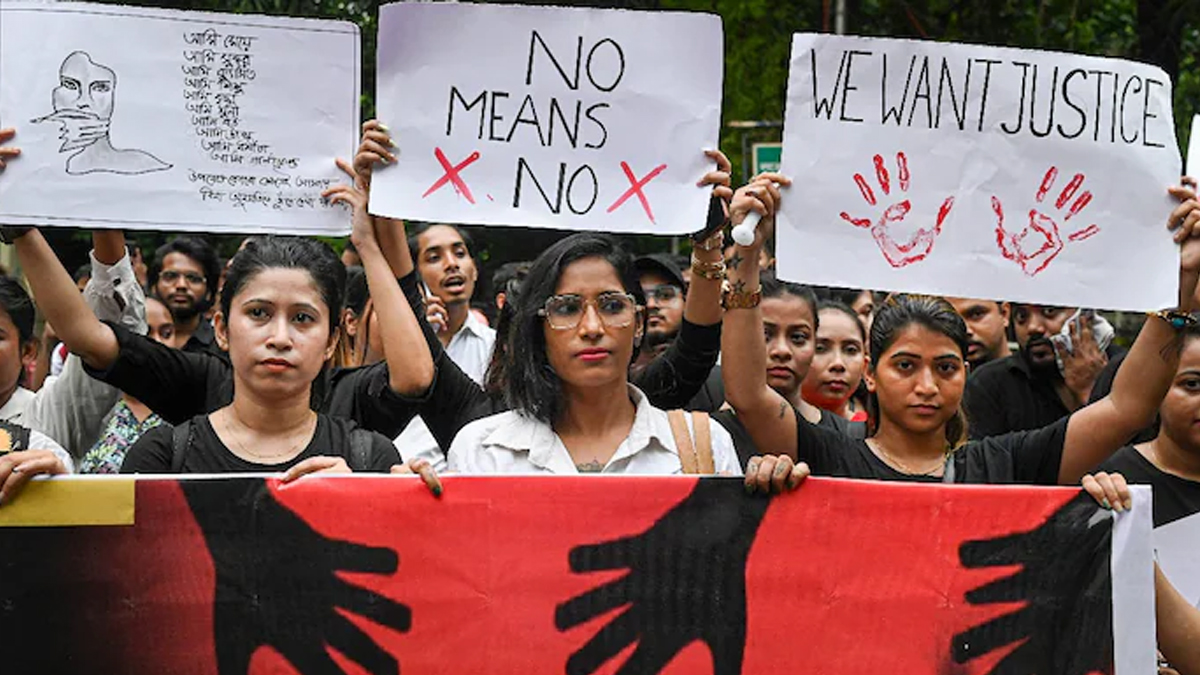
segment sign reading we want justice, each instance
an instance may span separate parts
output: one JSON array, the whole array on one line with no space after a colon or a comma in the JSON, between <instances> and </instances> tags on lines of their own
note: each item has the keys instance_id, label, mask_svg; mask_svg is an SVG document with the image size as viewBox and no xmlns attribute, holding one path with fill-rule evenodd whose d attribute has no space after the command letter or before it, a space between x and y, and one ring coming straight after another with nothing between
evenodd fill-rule
<instances>
[{"instance_id":1,"label":"sign reading we want justice","mask_svg":"<svg viewBox=\"0 0 1200 675\"><path fill-rule=\"evenodd\" d=\"M1180 161L1172 119L1170 79L1161 70L1141 63L1069 54L946 43L797 34L793 42L782 169L797 182L785 197L779 221L779 263L782 276L814 283L1114 309L1147 309L1176 303L1176 253L1164 223L1174 204L1166 189L1180 180ZM852 253L857 264L849 267L832 250Z\"/></svg>"}]
</instances>

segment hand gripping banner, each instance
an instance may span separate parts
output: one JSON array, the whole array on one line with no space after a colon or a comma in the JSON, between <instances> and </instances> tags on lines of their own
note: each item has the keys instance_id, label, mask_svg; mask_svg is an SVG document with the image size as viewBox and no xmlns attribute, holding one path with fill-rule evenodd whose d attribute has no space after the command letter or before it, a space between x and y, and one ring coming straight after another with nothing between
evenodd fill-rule
<instances>
[{"instance_id":1,"label":"hand gripping banner","mask_svg":"<svg viewBox=\"0 0 1200 675\"><path fill-rule=\"evenodd\" d=\"M0 640L7 673L214 673L481 674L888 673L1080 675L1149 672L1154 656L1149 493L1139 487L1134 511L1114 516L1079 491L1059 488L921 486L812 478L795 493L777 497L746 496L739 480L718 478L447 478L441 499L408 477L352 477L301 480L285 487L271 478L127 479L60 479L36 482L0 512ZM104 489L106 500L86 498Z\"/></svg>"}]
</instances>

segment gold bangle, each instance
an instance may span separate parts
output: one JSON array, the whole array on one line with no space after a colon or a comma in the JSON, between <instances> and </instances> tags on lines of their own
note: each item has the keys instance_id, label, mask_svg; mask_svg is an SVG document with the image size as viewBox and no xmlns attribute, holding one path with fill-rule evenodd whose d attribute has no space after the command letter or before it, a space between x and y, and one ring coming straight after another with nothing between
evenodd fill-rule
<instances>
[{"instance_id":1,"label":"gold bangle","mask_svg":"<svg viewBox=\"0 0 1200 675\"><path fill-rule=\"evenodd\" d=\"M693 242L693 248L698 250L709 251L717 250L723 247L724 241L724 234L722 230L717 230L712 236L702 241Z\"/></svg>"},{"instance_id":2,"label":"gold bangle","mask_svg":"<svg viewBox=\"0 0 1200 675\"><path fill-rule=\"evenodd\" d=\"M745 282L739 280L730 287L725 290L722 304L725 309L749 309L757 307L760 303L762 298L762 290L761 286L753 291L748 292L744 290Z\"/></svg>"},{"instance_id":3,"label":"gold bangle","mask_svg":"<svg viewBox=\"0 0 1200 675\"><path fill-rule=\"evenodd\" d=\"M725 279L726 266L725 262L721 260L713 262L706 262L698 260L693 254L691 261L691 269L694 275L713 281L721 281Z\"/></svg>"}]
</instances>

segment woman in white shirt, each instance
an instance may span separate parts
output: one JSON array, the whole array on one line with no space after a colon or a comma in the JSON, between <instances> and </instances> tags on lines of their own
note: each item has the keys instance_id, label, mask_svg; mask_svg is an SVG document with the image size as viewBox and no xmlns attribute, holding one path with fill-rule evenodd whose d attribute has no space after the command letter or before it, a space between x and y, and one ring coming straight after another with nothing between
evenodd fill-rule
<instances>
[{"instance_id":1,"label":"woman in white shirt","mask_svg":"<svg viewBox=\"0 0 1200 675\"><path fill-rule=\"evenodd\" d=\"M721 426L687 416L687 428L673 432L668 413L650 405L643 393L629 383L628 372L644 332L645 317L643 293L630 255L610 236L586 233L565 238L548 249L533 263L521 291L512 328L507 337L509 358L505 368L509 411L478 420L461 429L449 451L449 471L468 474L593 473L626 474L669 474L700 471L740 475L741 470L729 435ZM711 446L712 462L692 463Z\"/></svg>"}]
</instances>

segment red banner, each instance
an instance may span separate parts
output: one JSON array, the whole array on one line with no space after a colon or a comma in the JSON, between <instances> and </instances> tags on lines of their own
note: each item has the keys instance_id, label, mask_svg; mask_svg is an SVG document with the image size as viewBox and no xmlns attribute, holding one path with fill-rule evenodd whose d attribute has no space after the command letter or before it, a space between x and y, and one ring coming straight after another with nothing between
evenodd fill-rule
<instances>
[{"instance_id":1,"label":"red banner","mask_svg":"<svg viewBox=\"0 0 1200 675\"><path fill-rule=\"evenodd\" d=\"M739 480L670 478L447 478L441 499L409 477L308 478L282 488L274 479L240 478L136 481L132 525L0 527L0 642L5 673L367 673L444 674L737 673L1022 673L1068 674L1113 673L1113 589L1130 589L1133 582L1113 575L1113 518L1076 490L1002 487L952 487L812 479L793 494L772 498L745 495ZM33 485L4 514L18 506L52 521L82 491L113 489L115 481L56 480ZM91 505L83 516L103 523L103 509ZM1149 548L1148 529L1128 545Z\"/></svg>"}]
</instances>

